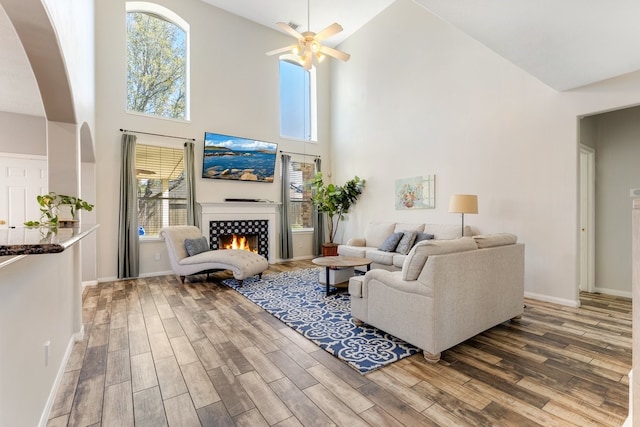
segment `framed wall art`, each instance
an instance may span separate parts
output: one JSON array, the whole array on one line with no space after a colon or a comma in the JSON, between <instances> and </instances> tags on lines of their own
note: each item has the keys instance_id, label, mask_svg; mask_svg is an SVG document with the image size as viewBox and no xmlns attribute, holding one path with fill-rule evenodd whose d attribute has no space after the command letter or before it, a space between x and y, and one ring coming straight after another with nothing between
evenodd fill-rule
<instances>
[{"instance_id":1,"label":"framed wall art","mask_svg":"<svg viewBox=\"0 0 640 427\"><path fill-rule=\"evenodd\" d=\"M399 210L416 209L435 209L435 175L428 175L399 179L395 180L395 209Z\"/></svg>"}]
</instances>

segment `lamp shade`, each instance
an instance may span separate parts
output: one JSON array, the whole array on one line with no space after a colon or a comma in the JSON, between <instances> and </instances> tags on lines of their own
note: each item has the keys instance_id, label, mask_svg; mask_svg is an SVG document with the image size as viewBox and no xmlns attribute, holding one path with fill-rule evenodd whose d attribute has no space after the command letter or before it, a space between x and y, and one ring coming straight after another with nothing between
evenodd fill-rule
<instances>
[{"instance_id":1,"label":"lamp shade","mask_svg":"<svg viewBox=\"0 0 640 427\"><path fill-rule=\"evenodd\" d=\"M457 195L452 195L450 198L449 211L450 213L477 214L478 210L477 195L465 195L459 194Z\"/></svg>"}]
</instances>

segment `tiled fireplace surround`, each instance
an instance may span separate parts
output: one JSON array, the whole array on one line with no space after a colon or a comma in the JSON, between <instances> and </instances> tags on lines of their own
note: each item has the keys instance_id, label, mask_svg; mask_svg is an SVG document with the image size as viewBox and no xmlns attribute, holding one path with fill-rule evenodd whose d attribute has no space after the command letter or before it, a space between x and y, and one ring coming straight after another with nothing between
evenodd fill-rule
<instances>
[{"instance_id":1,"label":"tiled fireplace surround","mask_svg":"<svg viewBox=\"0 0 640 427\"><path fill-rule=\"evenodd\" d=\"M259 220L266 221L268 230L268 242L261 252L268 249L268 254L267 258L269 263L276 263L276 223L278 208L277 203L247 202L200 202L201 210L201 226L203 234L211 243L211 235L210 233L211 221L243 221L250 220L254 221ZM263 223L257 223L253 222L250 227L263 229Z\"/></svg>"}]
</instances>

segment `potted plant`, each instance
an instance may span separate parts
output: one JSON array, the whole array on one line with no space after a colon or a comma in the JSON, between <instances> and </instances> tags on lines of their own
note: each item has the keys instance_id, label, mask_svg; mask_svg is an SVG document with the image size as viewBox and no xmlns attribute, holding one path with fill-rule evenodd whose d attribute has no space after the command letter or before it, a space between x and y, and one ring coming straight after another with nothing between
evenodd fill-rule
<instances>
[{"instance_id":1,"label":"potted plant","mask_svg":"<svg viewBox=\"0 0 640 427\"><path fill-rule=\"evenodd\" d=\"M326 214L328 221L329 242L323 244L323 256L337 255L337 245L334 241L340 221L344 219L344 214L348 213L349 208L355 203L358 197L362 192L366 181L356 176L341 186L330 184L324 184L322 172L318 172L315 176L312 182L313 195L312 200L313 204L317 207L318 211Z\"/></svg>"},{"instance_id":2,"label":"potted plant","mask_svg":"<svg viewBox=\"0 0 640 427\"><path fill-rule=\"evenodd\" d=\"M40 206L41 216L39 221L28 221L23 224L31 227L40 226L51 226L56 227L74 223L77 211L83 209L89 211L93 209L94 205L88 203L78 197L59 194L50 191L48 194L37 196L37 201ZM66 209L71 218L59 219L61 209Z\"/></svg>"}]
</instances>

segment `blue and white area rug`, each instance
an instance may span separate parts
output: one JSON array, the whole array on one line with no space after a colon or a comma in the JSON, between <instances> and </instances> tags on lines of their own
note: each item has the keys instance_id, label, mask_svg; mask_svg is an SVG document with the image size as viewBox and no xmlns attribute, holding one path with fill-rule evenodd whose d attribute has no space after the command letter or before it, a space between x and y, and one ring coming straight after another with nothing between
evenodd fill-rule
<instances>
[{"instance_id":1,"label":"blue and white area rug","mask_svg":"<svg viewBox=\"0 0 640 427\"><path fill-rule=\"evenodd\" d=\"M314 268L274 274L263 275L262 280L255 277L245 279L241 288L235 279L223 280L224 284L234 289L328 352L344 361L361 373L367 373L416 353L419 349L380 330L367 326L359 327L354 324L350 312L350 297L347 292L326 296L326 287L318 283L318 277L323 268Z\"/></svg>"}]
</instances>

